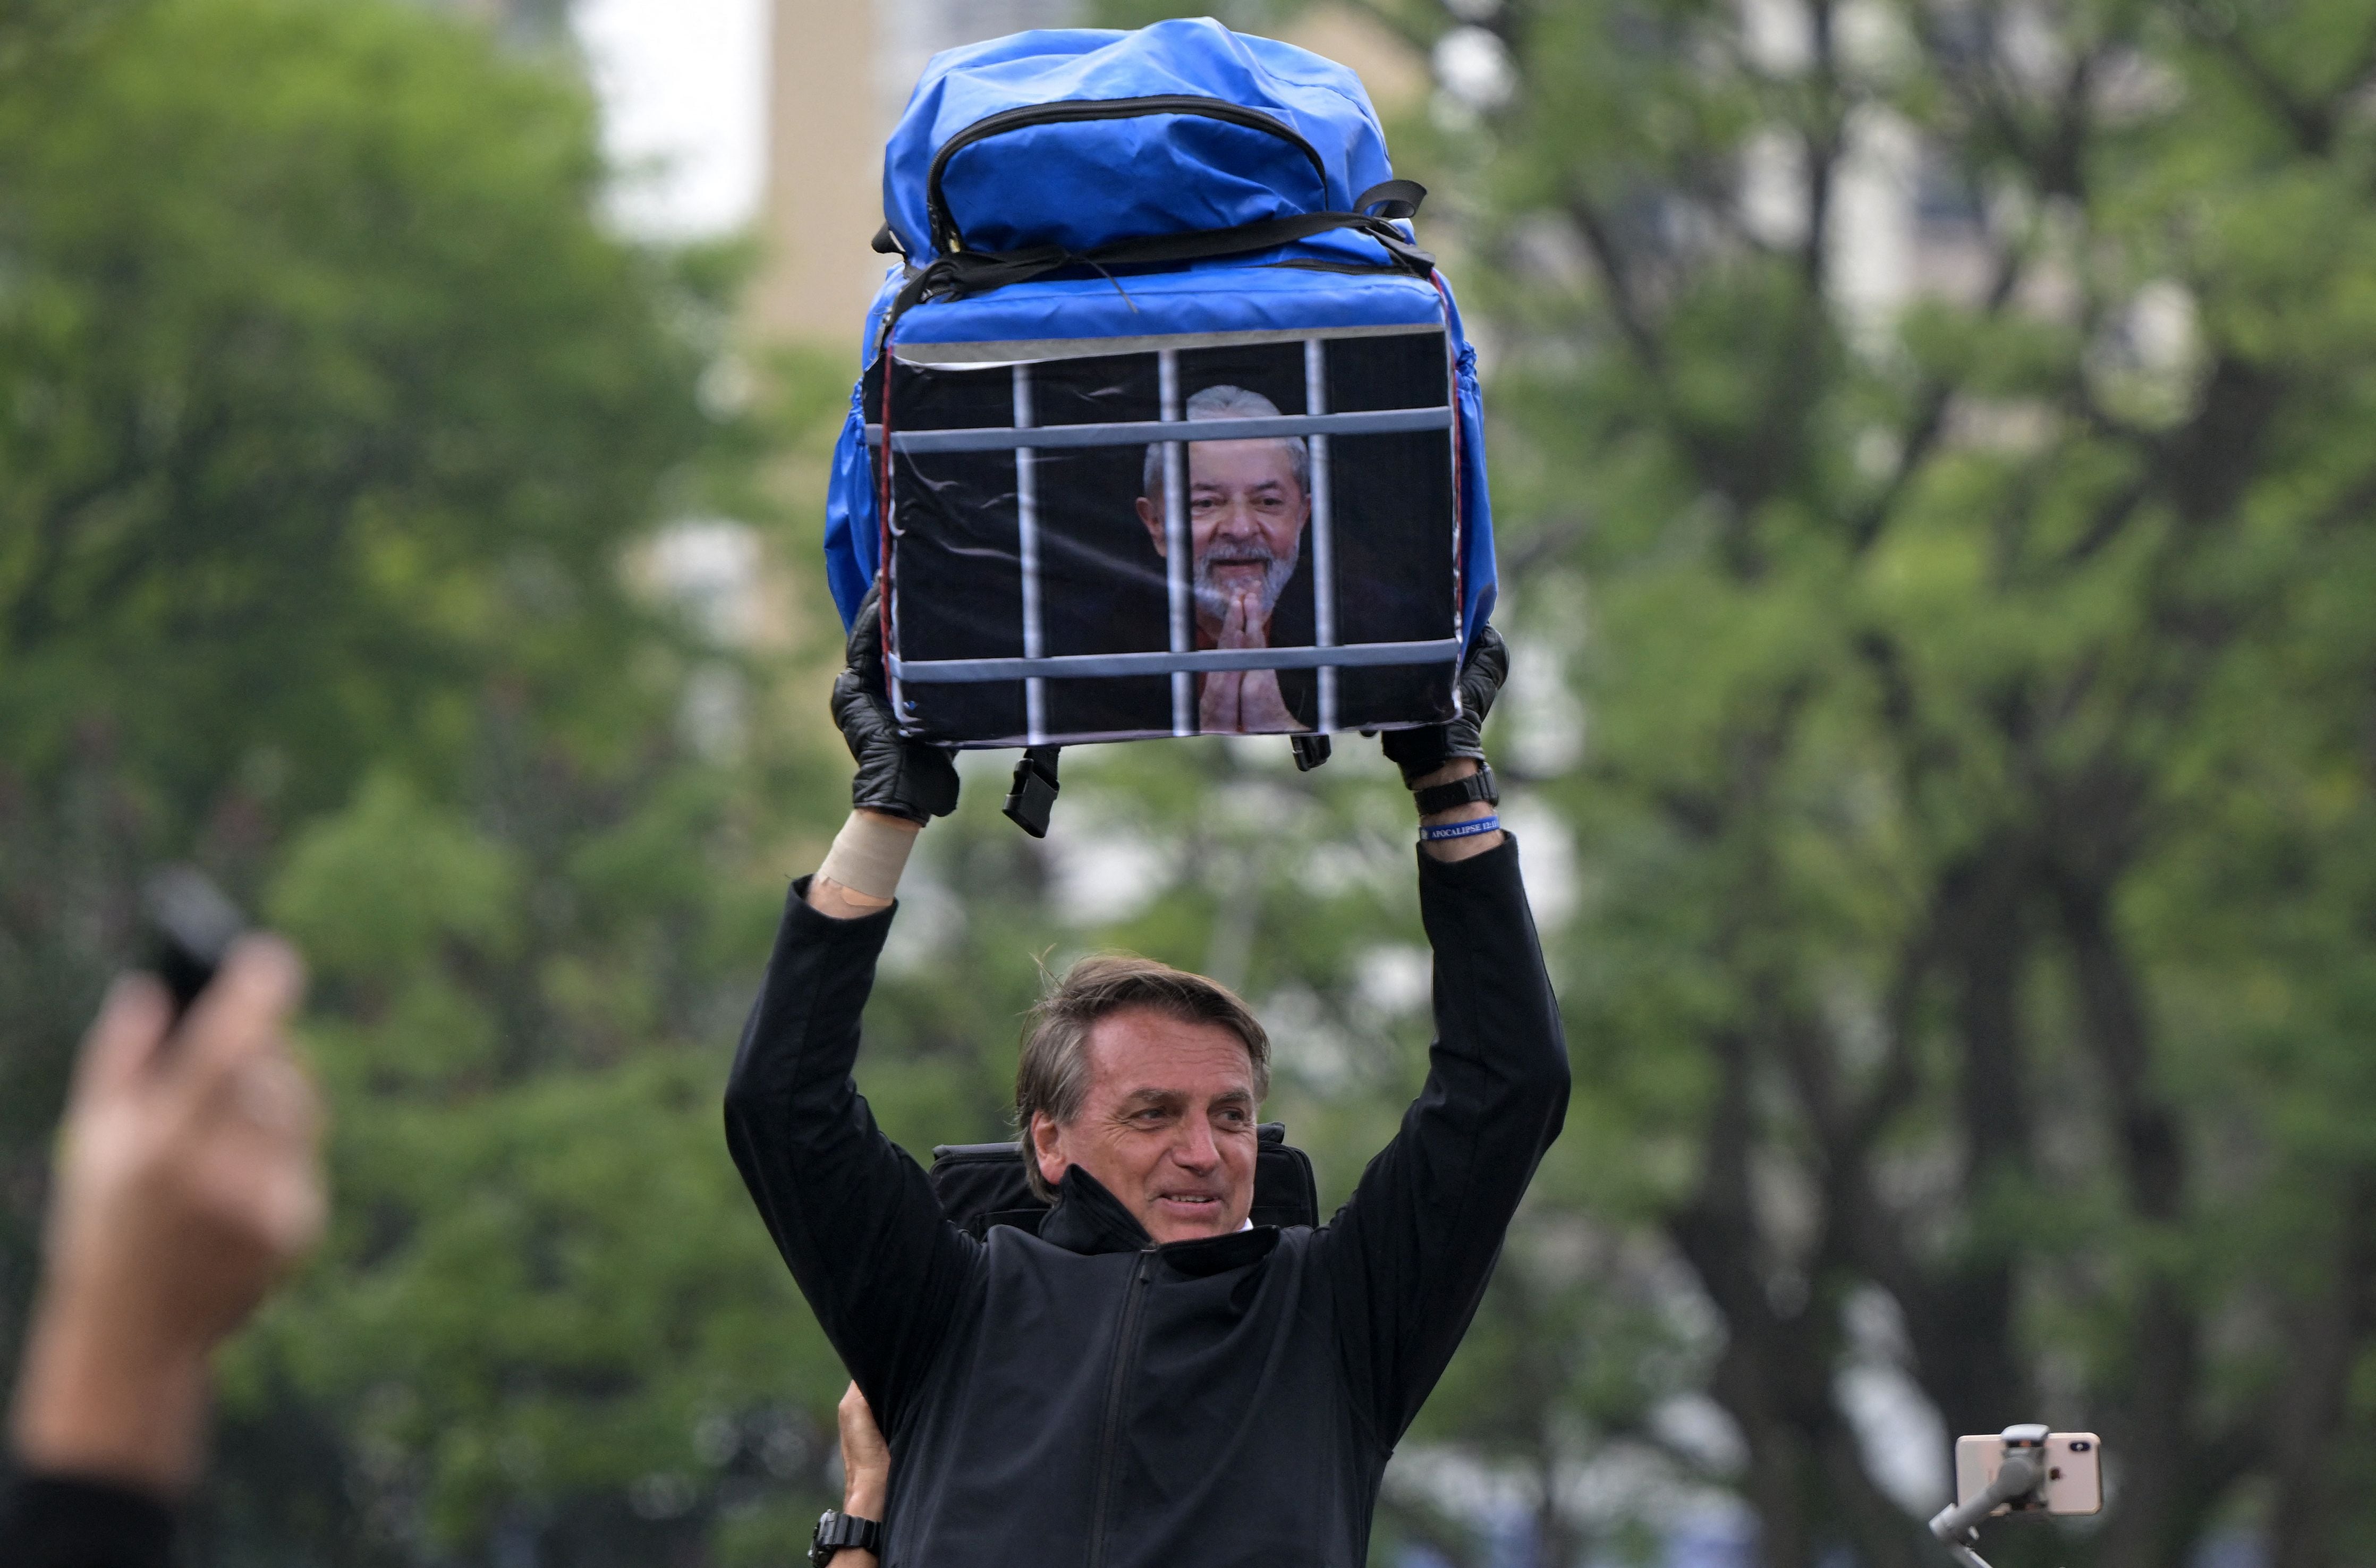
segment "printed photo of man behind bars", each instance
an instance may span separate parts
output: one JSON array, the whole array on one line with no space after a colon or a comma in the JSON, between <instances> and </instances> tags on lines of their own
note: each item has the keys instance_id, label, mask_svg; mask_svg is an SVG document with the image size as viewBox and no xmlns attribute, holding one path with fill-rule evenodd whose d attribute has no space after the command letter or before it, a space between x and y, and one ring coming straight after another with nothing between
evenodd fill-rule
<instances>
[{"instance_id":1,"label":"printed photo of man behind bars","mask_svg":"<svg viewBox=\"0 0 2376 1568\"><path fill-rule=\"evenodd\" d=\"M1186 495L1191 530L1192 578L1197 648L1268 648L1272 620L1282 592L1295 574L1312 509L1309 450L1301 436L1202 441L1188 444ZM1298 682L1297 703L1282 694L1278 671L1258 670L1204 673L1199 682L1198 729L1203 733L1284 732L1312 729L1307 680ZM1186 421L1277 419L1281 412L1270 398L1235 385L1213 385L1194 393L1183 407ZM1159 557L1168 553L1163 498L1163 445L1147 446L1136 509Z\"/></svg>"}]
</instances>

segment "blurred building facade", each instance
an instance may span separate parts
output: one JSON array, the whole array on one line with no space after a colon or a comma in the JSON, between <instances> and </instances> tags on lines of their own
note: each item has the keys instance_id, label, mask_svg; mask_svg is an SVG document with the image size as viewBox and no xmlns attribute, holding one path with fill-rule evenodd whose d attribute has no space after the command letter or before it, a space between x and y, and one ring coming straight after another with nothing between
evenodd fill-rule
<instances>
[{"instance_id":1,"label":"blurred building facade","mask_svg":"<svg viewBox=\"0 0 2376 1568\"><path fill-rule=\"evenodd\" d=\"M856 341L864 310L883 274L885 260L869 246L883 220L880 186L883 144L924 64L940 50L1028 29L1078 25L1086 9L1082 0L772 0L766 182L760 219L768 257L751 301L754 325L768 338Z\"/></svg>"}]
</instances>

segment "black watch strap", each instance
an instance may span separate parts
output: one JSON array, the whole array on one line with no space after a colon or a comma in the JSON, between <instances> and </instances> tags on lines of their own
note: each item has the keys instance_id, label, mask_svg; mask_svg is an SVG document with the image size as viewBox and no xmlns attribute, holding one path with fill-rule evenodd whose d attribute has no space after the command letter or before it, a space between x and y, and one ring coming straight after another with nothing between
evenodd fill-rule
<instances>
[{"instance_id":1,"label":"black watch strap","mask_svg":"<svg viewBox=\"0 0 2376 1568\"><path fill-rule=\"evenodd\" d=\"M1480 763L1476 772L1455 781L1414 790L1413 797L1420 814L1423 816L1436 814L1476 802L1498 804L1497 786L1491 766Z\"/></svg>"},{"instance_id":2,"label":"black watch strap","mask_svg":"<svg viewBox=\"0 0 2376 1568\"><path fill-rule=\"evenodd\" d=\"M846 1515L835 1510L827 1510L821 1515L813 1534L809 1560L814 1568L825 1568L838 1551L852 1549L880 1554L881 1526L880 1522Z\"/></svg>"}]
</instances>

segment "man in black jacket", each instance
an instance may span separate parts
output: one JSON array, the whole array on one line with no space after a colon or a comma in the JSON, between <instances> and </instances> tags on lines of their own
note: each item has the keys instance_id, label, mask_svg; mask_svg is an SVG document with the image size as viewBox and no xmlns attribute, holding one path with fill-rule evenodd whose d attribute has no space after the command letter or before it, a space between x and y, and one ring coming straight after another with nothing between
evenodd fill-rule
<instances>
[{"instance_id":1,"label":"man in black jacket","mask_svg":"<svg viewBox=\"0 0 2376 1568\"><path fill-rule=\"evenodd\" d=\"M835 709L859 762L853 818L815 877L795 886L727 1092L728 1143L781 1253L891 1440L893 1478L881 1546L885 1563L922 1568L1057 1562L1157 1568L1361 1563L1384 1466L1466 1332L1519 1198L1562 1119L1568 1082L1563 1040L1518 875L1516 846L1498 830L1477 730L1506 666L1497 640L1481 633L1462 675L1463 719L1386 738L1421 811L1420 911L1435 954L1436 1039L1425 1087L1345 1207L1320 1229L1246 1227L1264 1045L1220 1004L1150 997L1083 1018L1071 1055L1078 1094L1023 1092L1028 1146L1057 1200L1035 1236L1002 1225L979 1243L944 1219L922 1170L879 1133L849 1072L905 849L926 819L955 808L956 780L944 754L898 739L885 704L873 604L857 622Z\"/></svg>"}]
</instances>

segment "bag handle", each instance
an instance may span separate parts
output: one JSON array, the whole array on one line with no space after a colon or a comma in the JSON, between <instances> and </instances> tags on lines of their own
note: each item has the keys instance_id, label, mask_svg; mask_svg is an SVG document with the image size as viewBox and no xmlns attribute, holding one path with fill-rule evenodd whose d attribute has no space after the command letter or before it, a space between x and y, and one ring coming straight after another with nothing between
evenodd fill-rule
<instances>
[{"instance_id":1,"label":"bag handle","mask_svg":"<svg viewBox=\"0 0 2376 1568\"><path fill-rule=\"evenodd\" d=\"M1384 207L1384 210L1374 215L1390 220L1406 220L1415 218L1427 194L1426 188L1418 182L1405 179L1390 179L1373 185L1358 196L1353 205L1354 211L1368 214L1373 207Z\"/></svg>"}]
</instances>

